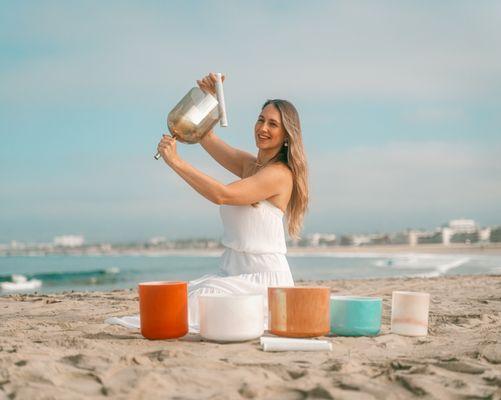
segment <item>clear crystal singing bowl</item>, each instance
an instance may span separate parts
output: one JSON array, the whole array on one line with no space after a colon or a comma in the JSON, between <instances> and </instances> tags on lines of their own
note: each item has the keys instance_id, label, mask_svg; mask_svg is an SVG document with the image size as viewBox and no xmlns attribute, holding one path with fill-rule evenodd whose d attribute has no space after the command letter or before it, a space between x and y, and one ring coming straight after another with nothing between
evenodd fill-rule
<instances>
[{"instance_id":1,"label":"clear crystal singing bowl","mask_svg":"<svg viewBox=\"0 0 501 400\"><path fill-rule=\"evenodd\" d=\"M197 87L193 87L170 112L167 119L168 128L172 136L181 142L191 144L198 143L207 132L219 121L221 126L226 127L227 125L223 90L222 85L221 74L217 73L216 89L217 99L209 93L206 93ZM157 152L155 159L159 159L161 155Z\"/></svg>"}]
</instances>

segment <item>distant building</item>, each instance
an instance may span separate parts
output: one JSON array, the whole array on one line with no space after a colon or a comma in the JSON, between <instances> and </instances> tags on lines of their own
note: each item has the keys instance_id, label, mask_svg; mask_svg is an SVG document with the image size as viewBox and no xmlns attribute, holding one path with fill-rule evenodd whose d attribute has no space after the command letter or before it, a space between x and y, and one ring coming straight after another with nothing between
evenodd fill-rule
<instances>
[{"instance_id":1,"label":"distant building","mask_svg":"<svg viewBox=\"0 0 501 400\"><path fill-rule=\"evenodd\" d=\"M208 240L207 243L207 248L210 249L216 249L220 247L220 242L215 240Z\"/></svg>"},{"instance_id":2,"label":"distant building","mask_svg":"<svg viewBox=\"0 0 501 400\"><path fill-rule=\"evenodd\" d=\"M490 241L491 233L491 228L489 227L481 229L480 228L479 235L479 240L482 242L488 242Z\"/></svg>"},{"instance_id":3,"label":"distant building","mask_svg":"<svg viewBox=\"0 0 501 400\"><path fill-rule=\"evenodd\" d=\"M352 235L351 237L352 245L357 246L359 246L369 244L371 243L371 237L368 235Z\"/></svg>"},{"instance_id":4,"label":"distant building","mask_svg":"<svg viewBox=\"0 0 501 400\"><path fill-rule=\"evenodd\" d=\"M490 232L487 228L481 231L473 219L457 219L455 220L450 220L447 225L444 226L431 231L426 231L408 230L408 245L415 246L421 244L442 244L446 246L450 245L452 243L474 243L480 240L489 241Z\"/></svg>"},{"instance_id":5,"label":"distant building","mask_svg":"<svg viewBox=\"0 0 501 400\"><path fill-rule=\"evenodd\" d=\"M10 244L10 248L13 249L17 249L17 250L26 248L26 244L22 242L19 242L15 240L12 240Z\"/></svg>"},{"instance_id":6,"label":"distant building","mask_svg":"<svg viewBox=\"0 0 501 400\"><path fill-rule=\"evenodd\" d=\"M450 245L452 236L453 236L453 231L452 229L448 227L444 227L443 229L442 227L442 243L447 246Z\"/></svg>"},{"instance_id":7,"label":"distant building","mask_svg":"<svg viewBox=\"0 0 501 400\"><path fill-rule=\"evenodd\" d=\"M480 239L480 230L474 220L470 219L458 219L449 221L448 226L450 230L450 238L449 243L462 243L469 244L478 242Z\"/></svg>"},{"instance_id":8,"label":"distant building","mask_svg":"<svg viewBox=\"0 0 501 400\"><path fill-rule=\"evenodd\" d=\"M166 242L167 240L166 238L161 236L156 236L158 237L153 237L149 239L148 243L155 246Z\"/></svg>"},{"instance_id":9,"label":"distant building","mask_svg":"<svg viewBox=\"0 0 501 400\"><path fill-rule=\"evenodd\" d=\"M418 243L418 232L413 230L410 230L408 233L408 244L411 246L416 246Z\"/></svg>"},{"instance_id":10,"label":"distant building","mask_svg":"<svg viewBox=\"0 0 501 400\"><path fill-rule=\"evenodd\" d=\"M441 243L443 239L442 232L440 229L437 229L433 231L424 231L410 230L408 233L408 244L411 246L415 246L421 244L430 244Z\"/></svg>"},{"instance_id":11,"label":"distant building","mask_svg":"<svg viewBox=\"0 0 501 400\"><path fill-rule=\"evenodd\" d=\"M106 252L110 252L112 249L112 245L108 243L101 243L99 246L100 251Z\"/></svg>"},{"instance_id":12,"label":"distant building","mask_svg":"<svg viewBox=\"0 0 501 400\"><path fill-rule=\"evenodd\" d=\"M397 233L390 234L389 239L390 244L402 245L406 244L410 244L409 232L395 232Z\"/></svg>"},{"instance_id":13,"label":"distant building","mask_svg":"<svg viewBox=\"0 0 501 400\"><path fill-rule=\"evenodd\" d=\"M454 233L454 234L459 233L473 233L477 231L478 227L474 220L470 219L455 219L457 220L453 220L449 221L448 226Z\"/></svg>"},{"instance_id":14,"label":"distant building","mask_svg":"<svg viewBox=\"0 0 501 400\"><path fill-rule=\"evenodd\" d=\"M83 245L84 243L84 237L79 235L64 235L60 236L54 237L54 245L64 247L79 247Z\"/></svg>"},{"instance_id":15,"label":"distant building","mask_svg":"<svg viewBox=\"0 0 501 400\"><path fill-rule=\"evenodd\" d=\"M314 247L325 246L330 246L335 245L336 241L336 235L334 234L329 234L313 233L309 238L309 245Z\"/></svg>"},{"instance_id":16,"label":"distant building","mask_svg":"<svg viewBox=\"0 0 501 400\"><path fill-rule=\"evenodd\" d=\"M320 233L315 233L311 235L310 242L311 246L318 246L320 241L321 235Z\"/></svg>"}]
</instances>

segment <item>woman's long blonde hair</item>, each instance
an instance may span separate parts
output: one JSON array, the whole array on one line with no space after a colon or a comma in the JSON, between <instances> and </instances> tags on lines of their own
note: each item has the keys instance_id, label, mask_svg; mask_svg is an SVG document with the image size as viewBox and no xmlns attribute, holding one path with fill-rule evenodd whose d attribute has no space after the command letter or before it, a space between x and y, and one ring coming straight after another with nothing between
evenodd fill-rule
<instances>
[{"instance_id":1,"label":"woman's long blonde hair","mask_svg":"<svg viewBox=\"0 0 501 400\"><path fill-rule=\"evenodd\" d=\"M282 162L287 165L293 174L293 187L290 200L286 210L286 215L289 235L294 239L298 239L303 223L304 215L307 211L309 199L308 180L308 171L301 130L299 115L293 104L288 101L280 99L266 100L262 109L272 103L280 113L285 132L285 140L284 144L275 156L265 164L267 165L276 162ZM255 166L254 173L260 168L265 166Z\"/></svg>"}]
</instances>

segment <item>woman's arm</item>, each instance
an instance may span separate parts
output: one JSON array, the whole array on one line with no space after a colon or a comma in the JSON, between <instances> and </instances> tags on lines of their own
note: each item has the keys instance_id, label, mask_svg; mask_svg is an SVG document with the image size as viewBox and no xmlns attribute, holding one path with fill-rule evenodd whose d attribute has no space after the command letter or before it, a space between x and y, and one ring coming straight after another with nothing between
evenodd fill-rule
<instances>
[{"instance_id":1,"label":"woman's arm","mask_svg":"<svg viewBox=\"0 0 501 400\"><path fill-rule=\"evenodd\" d=\"M257 173L247 178L225 185L198 170L187 162L179 158L170 164L171 168L193 188L204 197L216 204L241 205L249 205L269 198L280 193L280 192L288 178L288 174L286 167L282 167L278 165L272 165L262 169Z\"/></svg>"},{"instance_id":2,"label":"woman's arm","mask_svg":"<svg viewBox=\"0 0 501 400\"><path fill-rule=\"evenodd\" d=\"M216 136L214 132L211 130L204 136L200 142L202 146L218 163L231 172L239 177L243 177L244 166L251 162L255 162L255 157L251 154L232 147ZM197 83L202 90L207 93L216 94L216 75L211 73L200 80L197 80ZM225 78L223 74L222 79L224 82Z\"/></svg>"},{"instance_id":3,"label":"woman's arm","mask_svg":"<svg viewBox=\"0 0 501 400\"><path fill-rule=\"evenodd\" d=\"M244 166L251 162L255 162L255 156L247 152L232 147L222 140L211 130L203 138L200 142L202 146L218 163L231 172L239 177L243 177Z\"/></svg>"},{"instance_id":4,"label":"woman's arm","mask_svg":"<svg viewBox=\"0 0 501 400\"><path fill-rule=\"evenodd\" d=\"M179 157L176 148L176 140L168 135L164 135L158 146L158 150L166 163L194 189L203 196L209 200L217 204L242 205L246 205L267 199L282 192L292 178L290 171L285 165L273 164L264 168L248 178L242 179L228 185L224 185L213 178L203 173Z\"/></svg>"}]
</instances>

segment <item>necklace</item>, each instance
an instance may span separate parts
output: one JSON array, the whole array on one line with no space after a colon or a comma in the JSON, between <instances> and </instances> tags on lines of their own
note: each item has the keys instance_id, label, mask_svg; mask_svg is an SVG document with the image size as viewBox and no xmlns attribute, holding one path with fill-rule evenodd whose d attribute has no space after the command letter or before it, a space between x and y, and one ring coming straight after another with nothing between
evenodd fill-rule
<instances>
[{"instance_id":1,"label":"necklace","mask_svg":"<svg viewBox=\"0 0 501 400\"><path fill-rule=\"evenodd\" d=\"M276 154L274 154L276 155L270 158L271 159L264 161L266 162L261 163L257 161L257 157L255 163L255 165L259 168L261 168L267 165L268 163L276 158L278 153Z\"/></svg>"},{"instance_id":2,"label":"necklace","mask_svg":"<svg viewBox=\"0 0 501 400\"><path fill-rule=\"evenodd\" d=\"M256 158L255 165L258 167L263 167L267 165L269 163L271 159L261 163L262 162L258 162Z\"/></svg>"}]
</instances>

